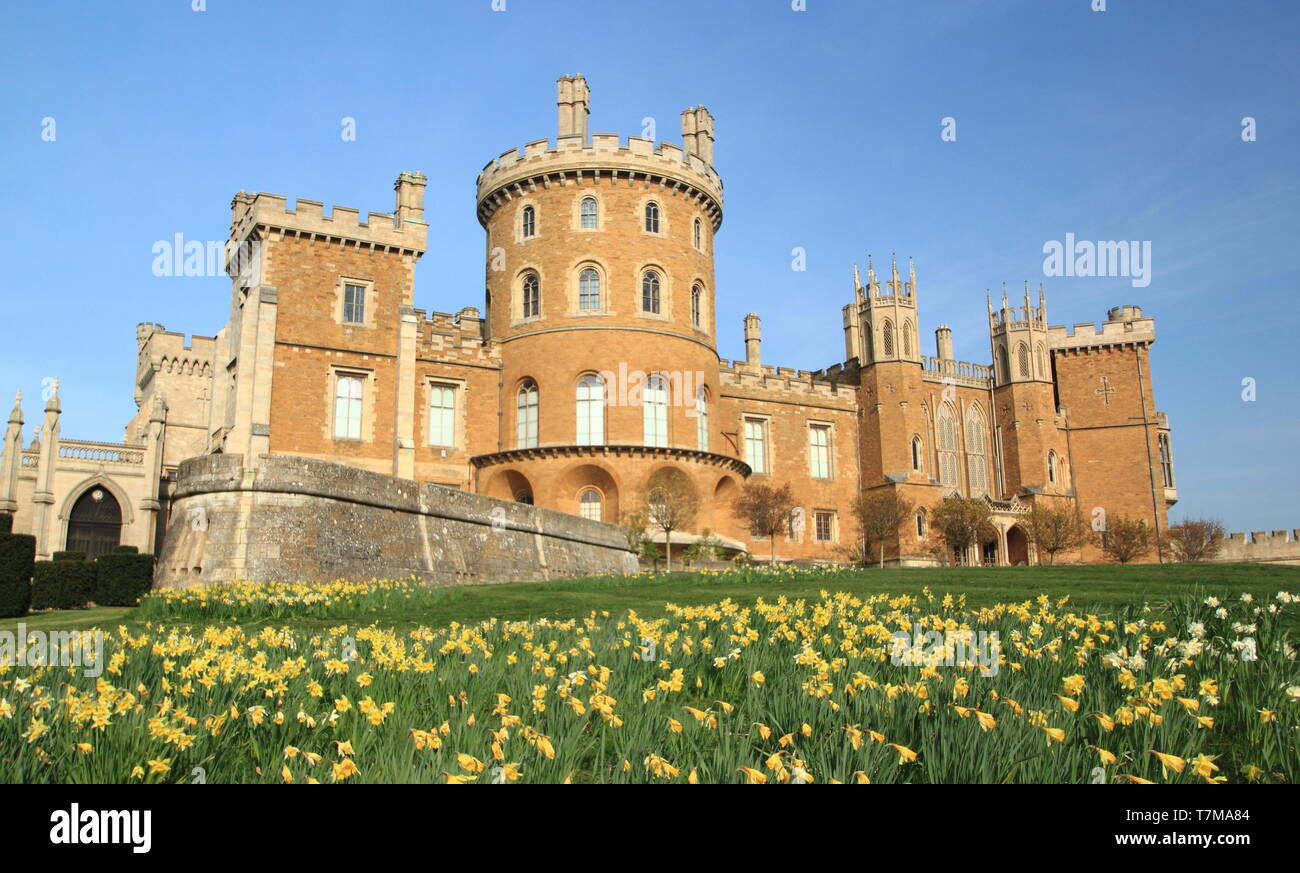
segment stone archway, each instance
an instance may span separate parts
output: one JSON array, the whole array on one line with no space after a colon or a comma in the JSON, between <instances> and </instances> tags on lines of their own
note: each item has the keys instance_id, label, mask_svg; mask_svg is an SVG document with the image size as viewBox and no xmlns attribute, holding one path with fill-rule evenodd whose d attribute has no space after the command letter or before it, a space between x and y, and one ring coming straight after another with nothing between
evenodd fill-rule
<instances>
[{"instance_id":1,"label":"stone archway","mask_svg":"<svg viewBox=\"0 0 1300 873\"><path fill-rule=\"evenodd\" d=\"M1007 563L1012 566L1029 565L1029 545L1028 538L1024 530L1017 525L1013 525L1006 533L1007 553Z\"/></svg>"},{"instance_id":2,"label":"stone archway","mask_svg":"<svg viewBox=\"0 0 1300 873\"><path fill-rule=\"evenodd\" d=\"M520 472L508 469L499 471L492 476L484 492L488 496L504 500L523 503L532 505L535 501L534 492L531 482Z\"/></svg>"},{"instance_id":3,"label":"stone archway","mask_svg":"<svg viewBox=\"0 0 1300 873\"><path fill-rule=\"evenodd\" d=\"M92 558L107 554L120 544L123 521L121 504L109 489L101 485L94 485L84 491L72 506L68 518L65 549L69 551L81 552Z\"/></svg>"},{"instance_id":4,"label":"stone archway","mask_svg":"<svg viewBox=\"0 0 1300 873\"><path fill-rule=\"evenodd\" d=\"M558 508L575 515L594 518L593 502L598 507L600 520L609 523L621 523L623 509L620 504L620 490L613 476L603 467L593 464L581 464L565 472L562 477L559 497L563 502ZM593 492L599 500L593 501Z\"/></svg>"}]
</instances>

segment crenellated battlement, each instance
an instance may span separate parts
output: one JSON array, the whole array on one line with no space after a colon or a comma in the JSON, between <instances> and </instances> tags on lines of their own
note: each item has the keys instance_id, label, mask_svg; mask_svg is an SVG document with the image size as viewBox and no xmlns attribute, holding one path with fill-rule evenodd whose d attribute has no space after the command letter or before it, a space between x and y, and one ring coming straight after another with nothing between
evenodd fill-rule
<instances>
[{"instance_id":1,"label":"crenellated battlement","mask_svg":"<svg viewBox=\"0 0 1300 873\"><path fill-rule=\"evenodd\" d=\"M579 135L559 136L553 146L547 138L528 143L521 149L511 149L486 165L476 181L479 221L485 225L496 209L514 197L536 189L590 182L597 184L661 186L703 202L716 232L722 221L723 183L717 172L703 158L676 145L635 136L628 136L625 142L615 133L594 133L589 144Z\"/></svg>"},{"instance_id":2,"label":"crenellated battlement","mask_svg":"<svg viewBox=\"0 0 1300 873\"><path fill-rule=\"evenodd\" d=\"M415 309L414 313L417 319L421 357L495 364L500 363L500 349L483 340L483 321L476 307L466 307L457 313L431 312Z\"/></svg>"},{"instance_id":3,"label":"crenellated battlement","mask_svg":"<svg viewBox=\"0 0 1300 873\"><path fill-rule=\"evenodd\" d=\"M1108 314L1108 320L1099 326L1094 323L1078 323L1069 328L1062 326L1052 326L1048 328L1049 346L1052 350L1078 350L1131 344L1148 345L1155 341L1155 323L1153 318L1143 316L1140 307L1134 306L1113 307Z\"/></svg>"},{"instance_id":4,"label":"crenellated battlement","mask_svg":"<svg viewBox=\"0 0 1300 873\"><path fill-rule=\"evenodd\" d=\"M276 194L239 192L232 201L231 242L241 243L257 232L257 238L264 239L268 233L291 234L330 242L347 243L409 255L422 256L427 246L427 227L423 220L423 194L426 177L417 173L402 173L395 184L397 195L395 213L367 212L364 222L358 209L335 205L326 216L323 202L298 198L290 209L286 196Z\"/></svg>"},{"instance_id":5,"label":"crenellated battlement","mask_svg":"<svg viewBox=\"0 0 1300 873\"><path fill-rule=\"evenodd\" d=\"M1221 551L1215 559L1218 562L1238 562L1247 561L1291 563L1300 564L1300 530L1283 530L1230 533L1226 535Z\"/></svg>"},{"instance_id":6,"label":"crenellated battlement","mask_svg":"<svg viewBox=\"0 0 1300 873\"><path fill-rule=\"evenodd\" d=\"M824 378L823 371L807 371L790 368L766 365L760 366L757 371L744 361L732 361L723 359L719 361L719 375L721 384L736 387L776 393L790 393L827 398L849 398L853 396L852 388Z\"/></svg>"},{"instance_id":7,"label":"crenellated battlement","mask_svg":"<svg viewBox=\"0 0 1300 873\"><path fill-rule=\"evenodd\" d=\"M168 331L160 324L141 323L137 328L138 356L138 380L142 380L145 369L157 372L210 377L216 345L216 338Z\"/></svg>"}]
</instances>

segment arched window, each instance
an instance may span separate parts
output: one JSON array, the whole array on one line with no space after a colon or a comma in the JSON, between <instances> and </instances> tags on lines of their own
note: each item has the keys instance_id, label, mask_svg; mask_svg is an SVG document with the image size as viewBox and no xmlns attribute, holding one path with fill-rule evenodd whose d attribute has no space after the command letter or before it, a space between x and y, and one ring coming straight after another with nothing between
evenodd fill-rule
<instances>
[{"instance_id":1,"label":"arched window","mask_svg":"<svg viewBox=\"0 0 1300 873\"><path fill-rule=\"evenodd\" d=\"M1009 362L1008 353L1005 346L999 345L998 350L998 360L1001 378L1003 382L1009 381L1011 376Z\"/></svg>"},{"instance_id":2,"label":"arched window","mask_svg":"<svg viewBox=\"0 0 1300 873\"><path fill-rule=\"evenodd\" d=\"M536 448L538 444L538 426L539 394L537 386L533 381L527 381L520 387L517 398L517 427L516 448Z\"/></svg>"},{"instance_id":3,"label":"arched window","mask_svg":"<svg viewBox=\"0 0 1300 873\"><path fill-rule=\"evenodd\" d=\"M691 304L692 325L697 328L701 327L702 313L702 287L696 284L692 289Z\"/></svg>"},{"instance_id":4,"label":"arched window","mask_svg":"<svg viewBox=\"0 0 1300 873\"><path fill-rule=\"evenodd\" d=\"M1018 367L1020 377L1027 378L1031 376L1030 369L1030 363L1028 347L1024 342L1018 344L1017 351Z\"/></svg>"},{"instance_id":5,"label":"arched window","mask_svg":"<svg viewBox=\"0 0 1300 873\"><path fill-rule=\"evenodd\" d=\"M655 202L651 201L645 205L645 231L652 233L660 233L660 206Z\"/></svg>"},{"instance_id":6,"label":"arched window","mask_svg":"<svg viewBox=\"0 0 1300 873\"><path fill-rule=\"evenodd\" d=\"M581 272L579 280L579 309L584 310L601 310L601 280L599 274L595 269L587 268Z\"/></svg>"},{"instance_id":7,"label":"arched window","mask_svg":"<svg viewBox=\"0 0 1300 873\"><path fill-rule=\"evenodd\" d=\"M81 552L90 557L97 557L111 552L113 548L119 545L122 522L121 507L111 492L105 488L96 486L89 489L76 501L71 510L68 523L66 546L67 550Z\"/></svg>"},{"instance_id":8,"label":"arched window","mask_svg":"<svg viewBox=\"0 0 1300 873\"><path fill-rule=\"evenodd\" d=\"M536 212L533 206L526 206L522 212L522 234L525 238L534 236L536 232Z\"/></svg>"},{"instance_id":9,"label":"arched window","mask_svg":"<svg viewBox=\"0 0 1300 873\"><path fill-rule=\"evenodd\" d=\"M976 497L984 495L988 492L988 483L986 449L985 420L978 406L973 406L968 410L966 422L966 446L970 491L970 495Z\"/></svg>"},{"instance_id":10,"label":"arched window","mask_svg":"<svg viewBox=\"0 0 1300 873\"><path fill-rule=\"evenodd\" d=\"M912 353L912 326L910 321L905 321L902 331L902 340L904 357L911 357Z\"/></svg>"},{"instance_id":11,"label":"arched window","mask_svg":"<svg viewBox=\"0 0 1300 873\"><path fill-rule=\"evenodd\" d=\"M925 538L926 530L926 518L924 509L916 513L915 518L916 536L918 540Z\"/></svg>"},{"instance_id":12,"label":"arched window","mask_svg":"<svg viewBox=\"0 0 1300 873\"><path fill-rule=\"evenodd\" d=\"M604 443L604 422L605 386L600 377L593 374L587 374L579 381L576 394L577 432L576 445L600 445Z\"/></svg>"},{"instance_id":13,"label":"arched window","mask_svg":"<svg viewBox=\"0 0 1300 873\"><path fill-rule=\"evenodd\" d=\"M698 250L702 250L702 223L700 219L696 218L693 225L693 237L694 247Z\"/></svg>"},{"instance_id":14,"label":"arched window","mask_svg":"<svg viewBox=\"0 0 1300 873\"><path fill-rule=\"evenodd\" d=\"M594 489L589 488L583 491L579 498L580 514L583 518L595 521L602 521L602 501L600 493Z\"/></svg>"},{"instance_id":15,"label":"arched window","mask_svg":"<svg viewBox=\"0 0 1300 873\"><path fill-rule=\"evenodd\" d=\"M642 292L642 309L646 312L658 314L660 310L660 280L658 274L653 271L648 271L643 275Z\"/></svg>"},{"instance_id":16,"label":"arched window","mask_svg":"<svg viewBox=\"0 0 1300 873\"><path fill-rule=\"evenodd\" d=\"M1048 379L1052 376L1047 362L1047 359L1043 345L1040 342L1037 346L1037 353L1040 379Z\"/></svg>"},{"instance_id":17,"label":"arched window","mask_svg":"<svg viewBox=\"0 0 1300 873\"><path fill-rule=\"evenodd\" d=\"M668 405L669 401L667 380L662 374L651 374L646 381L642 396L644 445L649 446L664 447L668 446Z\"/></svg>"},{"instance_id":18,"label":"arched window","mask_svg":"<svg viewBox=\"0 0 1300 873\"><path fill-rule=\"evenodd\" d=\"M598 211L597 202L593 197L588 197L583 199L580 205L580 227L583 229L597 229L598 225Z\"/></svg>"},{"instance_id":19,"label":"arched window","mask_svg":"<svg viewBox=\"0 0 1300 873\"><path fill-rule=\"evenodd\" d=\"M1057 457L1054 450L1048 452L1047 461L1047 468L1048 482L1052 484L1057 484Z\"/></svg>"},{"instance_id":20,"label":"arched window","mask_svg":"<svg viewBox=\"0 0 1300 873\"><path fill-rule=\"evenodd\" d=\"M912 469L917 472L923 471L923 443L919 435L915 435L912 439L911 444L911 453Z\"/></svg>"},{"instance_id":21,"label":"arched window","mask_svg":"<svg viewBox=\"0 0 1300 873\"><path fill-rule=\"evenodd\" d=\"M522 286L522 311L524 319L540 315L540 282L536 273L527 273L524 278Z\"/></svg>"},{"instance_id":22,"label":"arched window","mask_svg":"<svg viewBox=\"0 0 1300 873\"><path fill-rule=\"evenodd\" d=\"M940 410L938 421L938 447L940 483L947 488L958 488L957 433L955 413L951 404L945 403Z\"/></svg>"},{"instance_id":23,"label":"arched window","mask_svg":"<svg viewBox=\"0 0 1300 873\"><path fill-rule=\"evenodd\" d=\"M708 399L706 389L702 387L697 391L696 406L696 414L697 446L698 450L707 452L709 448L708 409Z\"/></svg>"},{"instance_id":24,"label":"arched window","mask_svg":"<svg viewBox=\"0 0 1300 873\"><path fill-rule=\"evenodd\" d=\"M886 320L883 325L882 330L882 348L884 357L891 358L894 356L895 345L894 338L894 327L891 320Z\"/></svg>"}]
</instances>

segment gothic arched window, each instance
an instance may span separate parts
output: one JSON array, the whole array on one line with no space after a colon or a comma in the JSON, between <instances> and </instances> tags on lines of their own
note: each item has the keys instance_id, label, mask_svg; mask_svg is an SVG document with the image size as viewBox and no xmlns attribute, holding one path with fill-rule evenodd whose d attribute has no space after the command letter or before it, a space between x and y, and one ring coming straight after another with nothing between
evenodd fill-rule
<instances>
[{"instance_id":1,"label":"gothic arched window","mask_svg":"<svg viewBox=\"0 0 1300 873\"><path fill-rule=\"evenodd\" d=\"M601 281L599 273L595 269L587 268L581 272L579 280L579 309L584 310L601 310Z\"/></svg>"},{"instance_id":2,"label":"gothic arched window","mask_svg":"<svg viewBox=\"0 0 1300 873\"><path fill-rule=\"evenodd\" d=\"M583 229L597 229L598 223L597 219L598 213L597 201L591 197L587 197L582 200L580 207L580 227Z\"/></svg>"},{"instance_id":3,"label":"gothic arched window","mask_svg":"<svg viewBox=\"0 0 1300 873\"><path fill-rule=\"evenodd\" d=\"M540 315L540 283L537 274L531 272L525 275L522 286L522 312L524 319Z\"/></svg>"},{"instance_id":4,"label":"gothic arched window","mask_svg":"<svg viewBox=\"0 0 1300 873\"><path fill-rule=\"evenodd\" d=\"M536 212L534 206L527 206L523 209L522 216L522 234L525 238L534 236L536 232Z\"/></svg>"},{"instance_id":5,"label":"gothic arched window","mask_svg":"<svg viewBox=\"0 0 1300 873\"><path fill-rule=\"evenodd\" d=\"M692 289L691 304L692 323L694 327L700 327L702 318L702 287L696 284Z\"/></svg>"},{"instance_id":6,"label":"gothic arched window","mask_svg":"<svg viewBox=\"0 0 1300 873\"><path fill-rule=\"evenodd\" d=\"M576 392L576 445L600 445L604 443L604 422L605 386L599 375L587 374L579 381Z\"/></svg>"},{"instance_id":7,"label":"gothic arched window","mask_svg":"<svg viewBox=\"0 0 1300 873\"><path fill-rule=\"evenodd\" d=\"M940 410L937 429L940 482L944 486L950 488L958 488L957 434L956 415L950 403L944 403Z\"/></svg>"},{"instance_id":8,"label":"gothic arched window","mask_svg":"<svg viewBox=\"0 0 1300 873\"><path fill-rule=\"evenodd\" d=\"M894 327L891 321L885 320L882 330L882 344L884 357L891 358L894 356L895 345L894 342Z\"/></svg>"},{"instance_id":9,"label":"gothic arched window","mask_svg":"<svg viewBox=\"0 0 1300 873\"><path fill-rule=\"evenodd\" d=\"M537 384L531 380L523 383L518 391L517 400L517 425L516 448L536 448L538 444L538 426L539 394Z\"/></svg>"},{"instance_id":10,"label":"gothic arched window","mask_svg":"<svg viewBox=\"0 0 1300 873\"><path fill-rule=\"evenodd\" d=\"M1023 342L1018 344L1017 350L1017 354L1019 373L1021 377L1028 378L1031 376L1030 369L1030 362L1028 346Z\"/></svg>"},{"instance_id":11,"label":"gothic arched window","mask_svg":"<svg viewBox=\"0 0 1300 873\"><path fill-rule=\"evenodd\" d=\"M985 419L977 406L973 406L968 410L966 424L966 446L970 491L971 496L982 496L988 492L988 483L986 452Z\"/></svg>"},{"instance_id":12,"label":"gothic arched window","mask_svg":"<svg viewBox=\"0 0 1300 873\"><path fill-rule=\"evenodd\" d=\"M645 205L645 231L652 233L660 233L660 206L655 202L651 201Z\"/></svg>"},{"instance_id":13,"label":"gothic arched window","mask_svg":"<svg viewBox=\"0 0 1300 873\"><path fill-rule=\"evenodd\" d=\"M658 314L660 310L660 280L658 274L653 271L648 271L643 275L642 290L642 311Z\"/></svg>"}]
</instances>

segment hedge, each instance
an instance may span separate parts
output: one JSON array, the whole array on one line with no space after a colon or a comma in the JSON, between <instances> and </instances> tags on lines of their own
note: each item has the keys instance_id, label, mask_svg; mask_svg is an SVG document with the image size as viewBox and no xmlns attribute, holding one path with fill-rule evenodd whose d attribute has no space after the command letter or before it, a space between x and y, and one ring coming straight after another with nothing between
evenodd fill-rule
<instances>
[{"instance_id":1,"label":"hedge","mask_svg":"<svg viewBox=\"0 0 1300 873\"><path fill-rule=\"evenodd\" d=\"M141 597L152 588L154 558L153 554L111 553L96 558L95 603L100 606L135 606Z\"/></svg>"},{"instance_id":2,"label":"hedge","mask_svg":"<svg viewBox=\"0 0 1300 873\"><path fill-rule=\"evenodd\" d=\"M16 617L25 615L29 609L32 593L31 583L35 554L35 537L30 535L6 533L0 533L0 617Z\"/></svg>"},{"instance_id":3,"label":"hedge","mask_svg":"<svg viewBox=\"0 0 1300 873\"><path fill-rule=\"evenodd\" d=\"M96 595L96 564L80 561L58 560L36 562L33 571L31 609L83 609Z\"/></svg>"},{"instance_id":4,"label":"hedge","mask_svg":"<svg viewBox=\"0 0 1300 873\"><path fill-rule=\"evenodd\" d=\"M112 554L138 554L139 551L137 547L128 545L119 545L112 549Z\"/></svg>"},{"instance_id":5,"label":"hedge","mask_svg":"<svg viewBox=\"0 0 1300 873\"><path fill-rule=\"evenodd\" d=\"M52 556L52 561L85 561L89 558L86 553L78 551L55 551Z\"/></svg>"}]
</instances>

